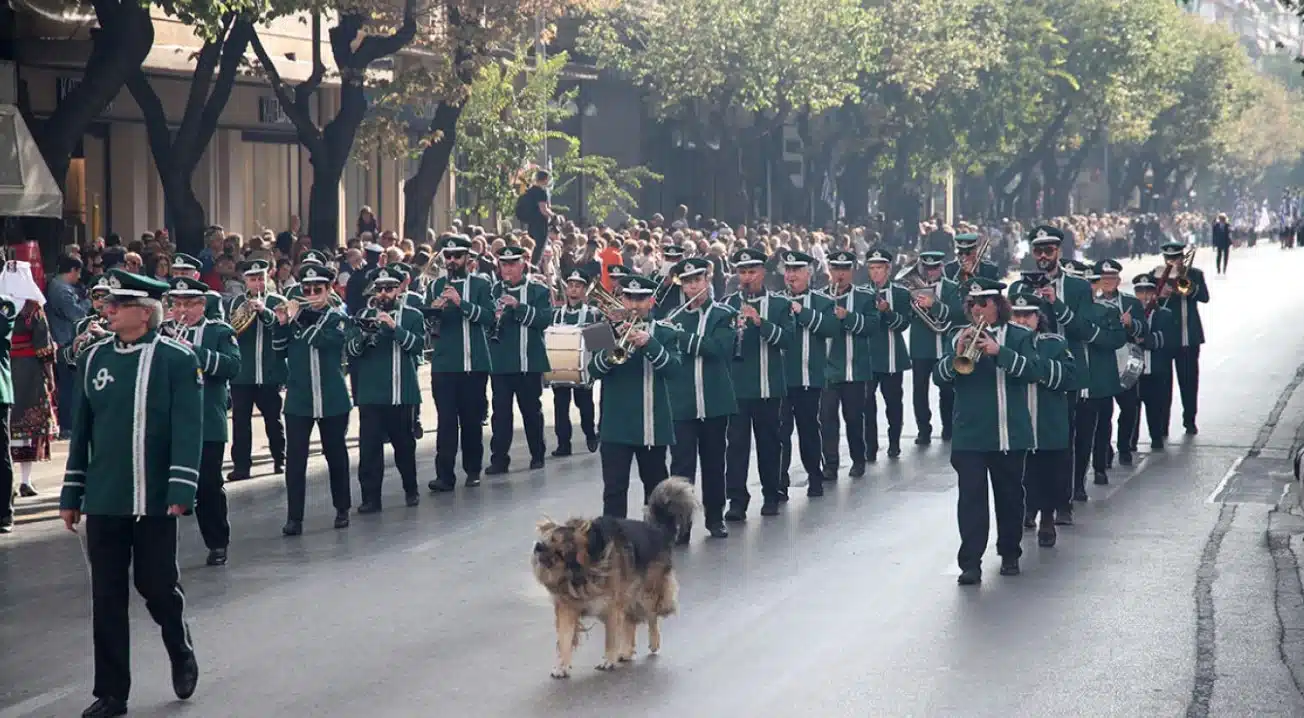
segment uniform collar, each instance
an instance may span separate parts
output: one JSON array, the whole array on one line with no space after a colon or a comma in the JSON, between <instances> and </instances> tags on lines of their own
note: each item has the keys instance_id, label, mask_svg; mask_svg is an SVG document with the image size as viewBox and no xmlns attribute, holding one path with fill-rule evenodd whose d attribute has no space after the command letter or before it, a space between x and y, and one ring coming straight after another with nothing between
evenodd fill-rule
<instances>
[{"instance_id":1,"label":"uniform collar","mask_svg":"<svg viewBox=\"0 0 1304 718\"><path fill-rule=\"evenodd\" d=\"M114 341L114 349L120 352L131 352L136 351L154 342L158 337L157 330L150 330L133 342L125 342L115 336Z\"/></svg>"}]
</instances>

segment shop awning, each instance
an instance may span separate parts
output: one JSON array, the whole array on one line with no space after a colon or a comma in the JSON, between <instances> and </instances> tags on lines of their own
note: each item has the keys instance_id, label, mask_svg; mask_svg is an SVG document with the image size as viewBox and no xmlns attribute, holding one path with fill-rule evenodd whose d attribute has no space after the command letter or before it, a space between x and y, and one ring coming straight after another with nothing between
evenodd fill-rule
<instances>
[{"instance_id":1,"label":"shop awning","mask_svg":"<svg viewBox=\"0 0 1304 718\"><path fill-rule=\"evenodd\" d=\"M0 105L0 216L61 218L63 214L63 195L42 156L25 122L14 105Z\"/></svg>"}]
</instances>

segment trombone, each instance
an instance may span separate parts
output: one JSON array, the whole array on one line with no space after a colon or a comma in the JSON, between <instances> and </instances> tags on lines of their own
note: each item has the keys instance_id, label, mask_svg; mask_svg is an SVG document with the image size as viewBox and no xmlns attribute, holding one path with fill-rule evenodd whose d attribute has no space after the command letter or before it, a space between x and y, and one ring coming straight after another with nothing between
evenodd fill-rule
<instances>
[{"instance_id":1,"label":"trombone","mask_svg":"<svg viewBox=\"0 0 1304 718\"><path fill-rule=\"evenodd\" d=\"M892 283L900 284L911 293L912 300L910 305L918 317L922 320L929 330L939 334L944 333L948 328L948 323L936 319L914 301L916 295L933 292L933 285L924 278L919 269L919 262L916 261L904 267L892 280Z\"/></svg>"},{"instance_id":2,"label":"trombone","mask_svg":"<svg viewBox=\"0 0 1304 718\"><path fill-rule=\"evenodd\" d=\"M1192 268L1198 247L1193 245L1183 251L1182 257L1177 269L1177 276L1174 283L1174 287L1176 292L1184 297L1192 295L1195 291L1195 287L1188 275L1189 270Z\"/></svg>"}]
</instances>

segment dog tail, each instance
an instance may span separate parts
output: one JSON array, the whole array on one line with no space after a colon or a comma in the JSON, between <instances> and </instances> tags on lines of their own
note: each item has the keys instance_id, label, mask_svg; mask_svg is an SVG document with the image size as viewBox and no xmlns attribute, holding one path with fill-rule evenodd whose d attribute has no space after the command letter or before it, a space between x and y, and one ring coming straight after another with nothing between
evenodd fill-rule
<instances>
[{"instance_id":1,"label":"dog tail","mask_svg":"<svg viewBox=\"0 0 1304 718\"><path fill-rule=\"evenodd\" d=\"M671 537L675 537L692 524L697 505L693 485L682 477L671 477L658 483L650 495L645 511L645 520L664 529Z\"/></svg>"}]
</instances>

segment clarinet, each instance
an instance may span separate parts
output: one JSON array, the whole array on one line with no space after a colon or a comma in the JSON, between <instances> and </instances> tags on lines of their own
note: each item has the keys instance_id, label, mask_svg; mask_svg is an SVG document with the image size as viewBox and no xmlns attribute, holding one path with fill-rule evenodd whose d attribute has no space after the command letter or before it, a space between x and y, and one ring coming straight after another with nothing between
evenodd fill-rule
<instances>
[{"instance_id":1,"label":"clarinet","mask_svg":"<svg viewBox=\"0 0 1304 718\"><path fill-rule=\"evenodd\" d=\"M497 305L493 324L491 326L488 336L489 342L497 343L501 341L502 320L503 310L500 300L495 303Z\"/></svg>"},{"instance_id":2,"label":"clarinet","mask_svg":"<svg viewBox=\"0 0 1304 718\"><path fill-rule=\"evenodd\" d=\"M748 295L744 293L740 293L740 300L739 315L736 319L735 334L735 339L733 357L734 361L744 361L744 342L747 320L742 314L742 309L748 305Z\"/></svg>"}]
</instances>

